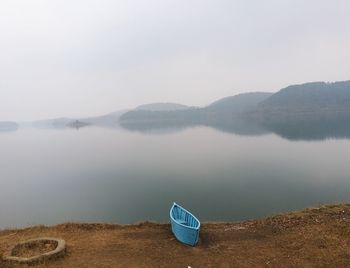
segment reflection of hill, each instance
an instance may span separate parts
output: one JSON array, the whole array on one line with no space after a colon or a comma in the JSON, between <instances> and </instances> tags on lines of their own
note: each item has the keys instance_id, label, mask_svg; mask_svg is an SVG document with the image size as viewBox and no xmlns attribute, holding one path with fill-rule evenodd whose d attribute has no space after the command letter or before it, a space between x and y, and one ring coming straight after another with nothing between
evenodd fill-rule
<instances>
[{"instance_id":1,"label":"reflection of hill","mask_svg":"<svg viewBox=\"0 0 350 268\"><path fill-rule=\"evenodd\" d=\"M253 136L262 135L268 133L264 128L254 123L250 122L238 117L222 117L218 118L211 117L207 118L202 118L198 120L166 120L162 121L158 120L152 121L122 121L121 126L127 130L151 133L165 133L181 131L188 128L199 126L207 126L219 130L223 132L231 133L239 135L244 135Z\"/></svg>"},{"instance_id":2,"label":"reflection of hill","mask_svg":"<svg viewBox=\"0 0 350 268\"><path fill-rule=\"evenodd\" d=\"M135 131L143 133L158 134L168 134L182 131L188 128L197 126L196 125L196 124L188 122L182 122L178 121L172 122L166 121L162 122L158 121L152 122L145 122L139 121L141 122L121 122L121 127L129 131Z\"/></svg>"},{"instance_id":3,"label":"reflection of hill","mask_svg":"<svg viewBox=\"0 0 350 268\"><path fill-rule=\"evenodd\" d=\"M14 122L0 122L0 132L15 131L18 129L18 124Z\"/></svg>"},{"instance_id":4,"label":"reflection of hill","mask_svg":"<svg viewBox=\"0 0 350 268\"><path fill-rule=\"evenodd\" d=\"M340 114L336 116L318 116L288 117L281 120L272 120L258 123L238 117L233 117L227 118L223 117L209 120L189 121L149 121L121 122L121 126L126 129L132 131L137 131L147 133L167 133L181 131L187 128L199 126L207 126L223 132L239 135L254 136L264 135L270 133L274 133L286 139L293 140L322 140L332 138L346 138L350 139L350 115Z\"/></svg>"},{"instance_id":5,"label":"reflection of hill","mask_svg":"<svg viewBox=\"0 0 350 268\"><path fill-rule=\"evenodd\" d=\"M262 126L253 122L247 121L240 117L231 117L229 118L222 118L219 120L208 122L208 126L221 131L223 132L230 133L238 135L253 136L257 136L264 135L269 133L269 131L267 130Z\"/></svg>"},{"instance_id":6,"label":"reflection of hill","mask_svg":"<svg viewBox=\"0 0 350 268\"><path fill-rule=\"evenodd\" d=\"M332 138L350 138L350 114L344 114L322 115L315 115L317 114L298 116L291 116L287 117L283 120L270 120L263 123L264 127L269 130L284 138L291 140L322 140Z\"/></svg>"},{"instance_id":7,"label":"reflection of hill","mask_svg":"<svg viewBox=\"0 0 350 268\"><path fill-rule=\"evenodd\" d=\"M78 120L71 122L66 125L66 127L78 129L77 130L79 129L90 125L89 123L82 122Z\"/></svg>"}]
</instances>

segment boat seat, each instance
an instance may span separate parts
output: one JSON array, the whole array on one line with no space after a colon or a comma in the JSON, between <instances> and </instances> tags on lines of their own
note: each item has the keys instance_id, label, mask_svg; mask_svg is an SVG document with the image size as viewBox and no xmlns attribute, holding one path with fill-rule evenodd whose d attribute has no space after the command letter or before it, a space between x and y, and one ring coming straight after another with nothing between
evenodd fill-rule
<instances>
[{"instance_id":1,"label":"boat seat","mask_svg":"<svg viewBox=\"0 0 350 268\"><path fill-rule=\"evenodd\" d=\"M187 225L189 224L185 221L187 220L180 219L182 220L178 219L178 222L185 225Z\"/></svg>"}]
</instances>

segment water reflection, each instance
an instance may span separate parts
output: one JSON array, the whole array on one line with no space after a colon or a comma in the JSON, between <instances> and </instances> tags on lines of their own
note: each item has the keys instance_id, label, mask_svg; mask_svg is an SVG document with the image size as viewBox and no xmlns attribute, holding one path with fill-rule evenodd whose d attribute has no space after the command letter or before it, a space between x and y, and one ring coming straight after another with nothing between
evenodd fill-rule
<instances>
[{"instance_id":1,"label":"water reflection","mask_svg":"<svg viewBox=\"0 0 350 268\"><path fill-rule=\"evenodd\" d=\"M0 132L9 132L16 131L18 129L18 125L16 123L12 122L0 122Z\"/></svg>"},{"instance_id":2,"label":"water reflection","mask_svg":"<svg viewBox=\"0 0 350 268\"><path fill-rule=\"evenodd\" d=\"M137 122L133 121L121 121L120 124L124 129L131 131L137 131L143 133L164 133L164 134L177 132L182 131L186 129L200 126L204 126L213 128L219 130L223 132L235 134L240 135L253 136L257 136L264 135L270 133L263 126L243 119L238 117L223 117L219 119L204 120L198 121L151 121L145 122L141 121Z\"/></svg>"},{"instance_id":3,"label":"water reflection","mask_svg":"<svg viewBox=\"0 0 350 268\"><path fill-rule=\"evenodd\" d=\"M310 117L306 116L298 117L289 116L289 117L277 120L273 120L255 121L233 116L228 118L223 117L218 119L195 121L176 121L172 122L166 121L140 122L121 122L121 126L126 129L132 131L138 131L142 133L162 133L164 134L182 131L190 127L207 126L223 132L246 136L259 136L273 133L283 138L290 140L311 140L340 139L350 139L350 117L339 115L335 117L318 117L314 116Z\"/></svg>"},{"instance_id":4,"label":"water reflection","mask_svg":"<svg viewBox=\"0 0 350 268\"><path fill-rule=\"evenodd\" d=\"M0 182L4 187L0 187L0 227L21 226L35 224L52 224L70 221L104 221L122 223L130 223L146 220L168 221L168 209L174 200L192 210L203 220L221 220L226 221L260 217L283 211L294 210L323 203L349 201L350 187L349 176L350 140L341 140L310 142L291 142L274 135L266 135L262 132L244 129L245 133L257 133L261 136L250 136L232 135L206 127L187 128L165 135L149 135L117 129L99 128L90 126L76 131L69 129L63 130L21 129L8 135L0 135L0 159L1 171Z\"/></svg>"}]
</instances>

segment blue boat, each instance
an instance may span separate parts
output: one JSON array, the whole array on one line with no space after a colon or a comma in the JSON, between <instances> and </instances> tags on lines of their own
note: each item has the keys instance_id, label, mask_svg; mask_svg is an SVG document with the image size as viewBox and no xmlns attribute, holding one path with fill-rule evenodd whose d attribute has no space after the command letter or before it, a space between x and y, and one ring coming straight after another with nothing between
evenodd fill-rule
<instances>
[{"instance_id":1,"label":"blue boat","mask_svg":"<svg viewBox=\"0 0 350 268\"><path fill-rule=\"evenodd\" d=\"M179 241L183 243L191 246L195 246L198 242L199 238L200 225L200 221L191 213L174 202L174 203L170 210L170 215L172 231L175 236Z\"/></svg>"}]
</instances>

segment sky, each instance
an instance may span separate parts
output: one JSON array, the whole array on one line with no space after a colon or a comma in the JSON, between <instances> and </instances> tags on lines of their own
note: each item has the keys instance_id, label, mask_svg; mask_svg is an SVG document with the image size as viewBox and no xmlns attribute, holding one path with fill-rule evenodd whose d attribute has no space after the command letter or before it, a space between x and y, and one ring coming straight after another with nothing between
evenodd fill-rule
<instances>
[{"instance_id":1,"label":"sky","mask_svg":"<svg viewBox=\"0 0 350 268\"><path fill-rule=\"evenodd\" d=\"M251 91L276 91L288 85L314 81L337 81L350 79L350 1L307 0L139 0L0 0L0 120L23 121L68 116L88 116L99 115L152 102L173 102L197 106L203 106L223 97Z\"/></svg>"}]
</instances>

